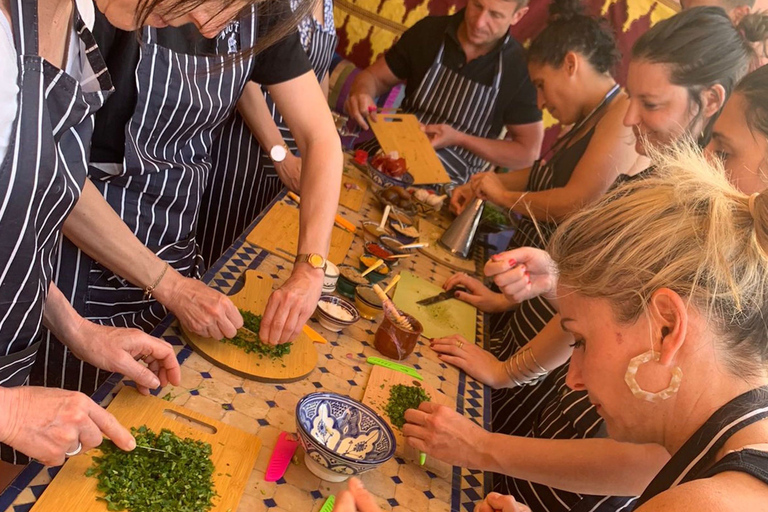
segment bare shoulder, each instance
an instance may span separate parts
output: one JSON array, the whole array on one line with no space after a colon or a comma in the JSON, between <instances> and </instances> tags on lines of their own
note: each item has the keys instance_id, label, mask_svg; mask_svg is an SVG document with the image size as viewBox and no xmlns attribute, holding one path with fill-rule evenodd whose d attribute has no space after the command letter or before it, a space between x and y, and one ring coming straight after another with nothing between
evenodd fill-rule
<instances>
[{"instance_id":1,"label":"bare shoulder","mask_svg":"<svg viewBox=\"0 0 768 512\"><path fill-rule=\"evenodd\" d=\"M608 108L605 114L598 124L598 129L609 130L614 131L617 127L626 128L622 123L629 105L629 98L622 90L608 106Z\"/></svg>"},{"instance_id":2,"label":"bare shoulder","mask_svg":"<svg viewBox=\"0 0 768 512\"><path fill-rule=\"evenodd\" d=\"M753 477L744 473L736 472L725 472L711 478L692 481L660 494L639 508L634 512L658 512L674 510L676 512L722 512L738 510L751 511L761 511L768 510L768 485Z\"/></svg>"}]
</instances>

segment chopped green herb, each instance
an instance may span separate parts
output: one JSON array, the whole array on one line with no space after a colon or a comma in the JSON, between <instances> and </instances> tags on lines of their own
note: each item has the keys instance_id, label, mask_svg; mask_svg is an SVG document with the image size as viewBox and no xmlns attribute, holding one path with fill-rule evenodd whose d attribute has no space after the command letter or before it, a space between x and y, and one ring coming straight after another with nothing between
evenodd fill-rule
<instances>
[{"instance_id":1,"label":"chopped green herb","mask_svg":"<svg viewBox=\"0 0 768 512\"><path fill-rule=\"evenodd\" d=\"M144 426L130 429L136 440L137 448L128 453L118 448L110 441L105 440L100 447L101 455L93 457L94 464L84 474L89 477L93 476L98 479L97 489L102 493L97 499L105 501L109 511L127 510L131 512L151 512L159 510L166 512L206 512L213 507L212 498L219 496L214 489L212 477L215 468L210 458L211 452L210 444L194 439L182 439L168 429L164 429L158 434Z\"/></svg>"},{"instance_id":2,"label":"chopped green herb","mask_svg":"<svg viewBox=\"0 0 768 512\"><path fill-rule=\"evenodd\" d=\"M169 401L169 402L173 400L174 396L169 392L162 397L162 400Z\"/></svg>"},{"instance_id":3,"label":"chopped green herb","mask_svg":"<svg viewBox=\"0 0 768 512\"><path fill-rule=\"evenodd\" d=\"M389 400L384 409L391 421L393 426L402 429L405 423L404 412L409 409L417 409L422 402L428 401L432 398L427 394L423 388L416 386L411 386L400 384L391 386Z\"/></svg>"},{"instance_id":4,"label":"chopped green herb","mask_svg":"<svg viewBox=\"0 0 768 512\"><path fill-rule=\"evenodd\" d=\"M238 331L234 338L224 338L222 342L229 343L241 348L246 353L256 352L260 359L266 356L272 359L277 359L281 358L290 352L292 343L279 344L274 346L264 343L258 338L258 334L262 317L254 314L252 312L240 309L244 323L243 327L256 335L256 339L249 333L242 331Z\"/></svg>"}]
</instances>

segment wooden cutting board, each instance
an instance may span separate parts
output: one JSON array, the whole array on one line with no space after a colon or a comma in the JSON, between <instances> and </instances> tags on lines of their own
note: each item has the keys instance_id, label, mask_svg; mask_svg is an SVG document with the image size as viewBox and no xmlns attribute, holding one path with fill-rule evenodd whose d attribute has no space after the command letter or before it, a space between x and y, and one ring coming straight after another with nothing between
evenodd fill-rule
<instances>
[{"instance_id":1,"label":"wooden cutting board","mask_svg":"<svg viewBox=\"0 0 768 512\"><path fill-rule=\"evenodd\" d=\"M345 173L342 177L342 183L340 195L339 204L348 208L353 211L358 212L362 206L365 194L368 187L366 181L349 176ZM358 188L347 188L347 184L356 186Z\"/></svg>"},{"instance_id":2,"label":"wooden cutting board","mask_svg":"<svg viewBox=\"0 0 768 512\"><path fill-rule=\"evenodd\" d=\"M295 260L297 252L299 231L299 209L284 202L277 202L246 238L248 242L264 249L291 262ZM332 232L331 245L328 259L336 265L340 265L346 257L355 235L334 225Z\"/></svg>"},{"instance_id":3,"label":"wooden cutting board","mask_svg":"<svg viewBox=\"0 0 768 512\"><path fill-rule=\"evenodd\" d=\"M369 122L382 150L386 153L397 151L401 157L405 158L408 170L414 179L414 185L429 184L449 183L450 179L437 154L427 136L421 129L418 119L413 114L389 114L379 113L376 122Z\"/></svg>"},{"instance_id":4,"label":"wooden cutting board","mask_svg":"<svg viewBox=\"0 0 768 512\"><path fill-rule=\"evenodd\" d=\"M400 384L412 386L417 385L423 387L433 402L448 406L455 409L455 403L448 396L422 381L417 380L403 373L376 365L372 368L362 402L375 410L390 425L396 438L396 454L419 463L419 452L407 444L401 430L393 426L389 417L384 410L389 400L390 388L395 385ZM428 457L426 465L433 469L440 467L444 469L446 474L450 474L451 469L450 465Z\"/></svg>"},{"instance_id":5,"label":"wooden cutting board","mask_svg":"<svg viewBox=\"0 0 768 512\"><path fill-rule=\"evenodd\" d=\"M236 510L254 465L262 443L258 437L226 424L152 396L142 396L134 388L124 387L107 408L125 428L145 426L158 433L164 428L168 428L182 438L193 438L210 443L212 450L211 458L215 466L213 477L215 489L220 496L213 500L214 506L211 511L223 512ZM35 512L107 512L106 502L95 499L102 494L96 490L97 478L85 477L84 473L92 464L92 456L98 454L98 450L94 450L69 459L31 509ZM204 423L208 431L192 426L196 422Z\"/></svg>"},{"instance_id":6,"label":"wooden cutting board","mask_svg":"<svg viewBox=\"0 0 768 512\"><path fill-rule=\"evenodd\" d=\"M422 218L419 223L420 242L428 242L430 246L418 250L430 258L455 270L469 273L471 275L477 272L474 260L464 259L454 255L439 244L438 241L445 230L437 226Z\"/></svg>"},{"instance_id":7,"label":"wooden cutting board","mask_svg":"<svg viewBox=\"0 0 768 512\"><path fill-rule=\"evenodd\" d=\"M234 345L194 334L182 327L189 343L202 357L214 364L234 374L250 379L266 382L290 382L302 379L312 372L317 362L317 352L310 338L302 332L294 341L290 353L279 359L261 358L255 353L246 353ZM263 314L273 287L273 279L267 274L253 270L247 270L245 274L245 284L242 290L230 297L235 306L241 309L250 311L256 314Z\"/></svg>"},{"instance_id":8,"label":"wooden cutting board","mask_svg":"<svg viewBox=\"0 0 768 512\"><path fill-rule=\"evenodd\" d=\"M397 307L416 318L424 327L423 335L429 338L442 337L458 333L462 335L468 342L475 343L475 336L477 311L475 307L456 299L450 299L428 306L417 305L417 301L434 296L444 291L438 286L407 271L400 272L401 278L397 285L393 300Z\"/></svg>"}]
</instances>

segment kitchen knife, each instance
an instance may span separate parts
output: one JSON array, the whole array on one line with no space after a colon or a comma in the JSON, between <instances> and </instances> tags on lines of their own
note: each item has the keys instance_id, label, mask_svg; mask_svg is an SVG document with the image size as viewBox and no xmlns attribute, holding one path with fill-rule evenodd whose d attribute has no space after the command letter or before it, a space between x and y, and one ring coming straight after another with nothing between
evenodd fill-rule
<instances>
[{"instance_id":1,"label":"kitchen knife","mask_svg":"<svg viewBox=\"0 0 768 512\"><path fill-rule=\"evenodd\" d=\"M455 293L458 291L466 292L468 291L465 287L461 286L457 286L445 291L440 293L434 296L423 299L416 302L419 305L423 306L427 306L431 305L447 300L455 298Z\"/></svg>"}]
</instances>

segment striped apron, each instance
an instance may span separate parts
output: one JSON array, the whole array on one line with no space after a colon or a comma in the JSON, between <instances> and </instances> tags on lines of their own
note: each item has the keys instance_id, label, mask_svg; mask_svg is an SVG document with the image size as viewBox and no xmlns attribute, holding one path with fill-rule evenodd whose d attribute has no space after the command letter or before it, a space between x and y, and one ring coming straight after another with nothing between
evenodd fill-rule
<instances>
[{"instance_id":1,"label":"striped apron","mask_svg":"<svg viewBox=\"0 0 768 512\"><path fill-rule=\"evenodd\" d=\"M262 148L239 113L235 112L228 121L213 149L213 169L203 201L198 233L201 254L207 265L211 266L282 189L283 185L266 150ZM332 20L332 0L324 0L325 25L321 26L310 14L310 36L301 38L316 76L320 82L328 72L338 38ZM293 152L297 154L297 146L293 137L268 92L264 91L267 105L284 141ZM331 15L329 22L328 11Z\"/></svg>"},{"instance_id":2,"label":"striped apron","mask_svg":"<svg viewBox=\"0 0 768 512\"><path fill-rule=\"evenodd\" d=\"M568 362L553 371L536 385L492 390L492 431L505 434L542 439L573 439L603 436L601 418L589 401L586 392L569 390L565 382L569 366ZM566 512L577 505L581 511L603 512L631 510L633 498L582 495L502 475L494 475L494 491L515 496L537 512ZM506 360L535 337L557 313L543 297L536 297L521 303L515 310L492 317L491 351L499 360ZM573 140L588 119L604 111L603 107L615 97L620 88L614 87L601 104L550 150L551 158L543 165L540 159L532 166L526 190L539 191L565 186L588 146L594 133L594 126L578 139ZM531 219L523 216L509 246L522 246L545 247L558 224L551 222L539 222L540 235Z\"/></svg>"},{"instance_id":3,"label":"striped apron","mask_svg":"<svg viewBox=\"0 0 768 512\"><path fill-rule=\"evenodd\" d=\"M0 314L0 386L11 387L25 384L40 344L43 310L52 276L62 225L78 199L85 179L93 122L92 113L101 107L112 89L112 84L93 38L75 8L74 23L81 49L79 54L83 67L83 84L38 56L38 23L37 0L13 0L11 4L12 24L19 65L18 86L18 109L8 149L0 169L0 297L3 305ZM2 444L2 459L19 464L27 463L29 459Z\"/></svg>"},{"instance_id":4,"label":"striped apron","mask_svg":"<svg viewBox=\"0 0 768 512\"><path fill-rule=\"evenodd\" d=\"M709 468L713 465L714 457L731 436L742 429L758 421L768 418L768 386L751 390L735 398L718 409L685 443L672 457L647 487L637 502L637 508L662 492L691 481L708 477ZM762 475L768 473L768 467L762 467ZM576 512L582 512L581 508Z\"/></svg>"},{"instance_id":5,"label":"striped apron","mask_svg":"<svg viewBox=\"0 0 768 512\"><path fill-rule=\"evenodd\" d=\"M233 109L251 75L252 59L228 59L224 56L195 56L174 52L156 43L156 28L143 28L141 51L136 70L137 102L133 115L126 127L126 145L123 166L90 166L89 175L94 184L141 242L185 276L198 277L202 268L194 235L201 200L211 166L210 154L214 139ZM167 310L154 299L146 300L142 289L129 283L102 266L65 239L56 268L59 287L80 314L95 322L116 327L134 327L148 332L166 316ZM51 334L47 334L32 376L35 383L92 394L109 374L79 360ZM253 45L256 16L246 16L231 24L218 36L232 54Z\"/></svg>"},{"instance_id":6,"label":"striped apron","mask_svg":"<svg viewBox=\"0 0 768 512\"><path fill-rule=\"evenodd\" d=\"M443 43L434 61L413 96L406 97L403 103L403 110L416 116L422 124L448 124L458 131L482 138L496 138L500 133L491 133L493 115L497 101L503 69L502 64L503 51L499 53L495 76L492 85L487 86L474 81L444 66L442 62L445 44ZM438 155L453 183L462 184L468 181L471 176L479 172L487 165L487 161L475 154L459 146L450 146L436 150ZM372 154L380 148L375 138L359 146ZM502 44L506 44L510 36L506 35Z\"/></svg>"}]
</instances>

